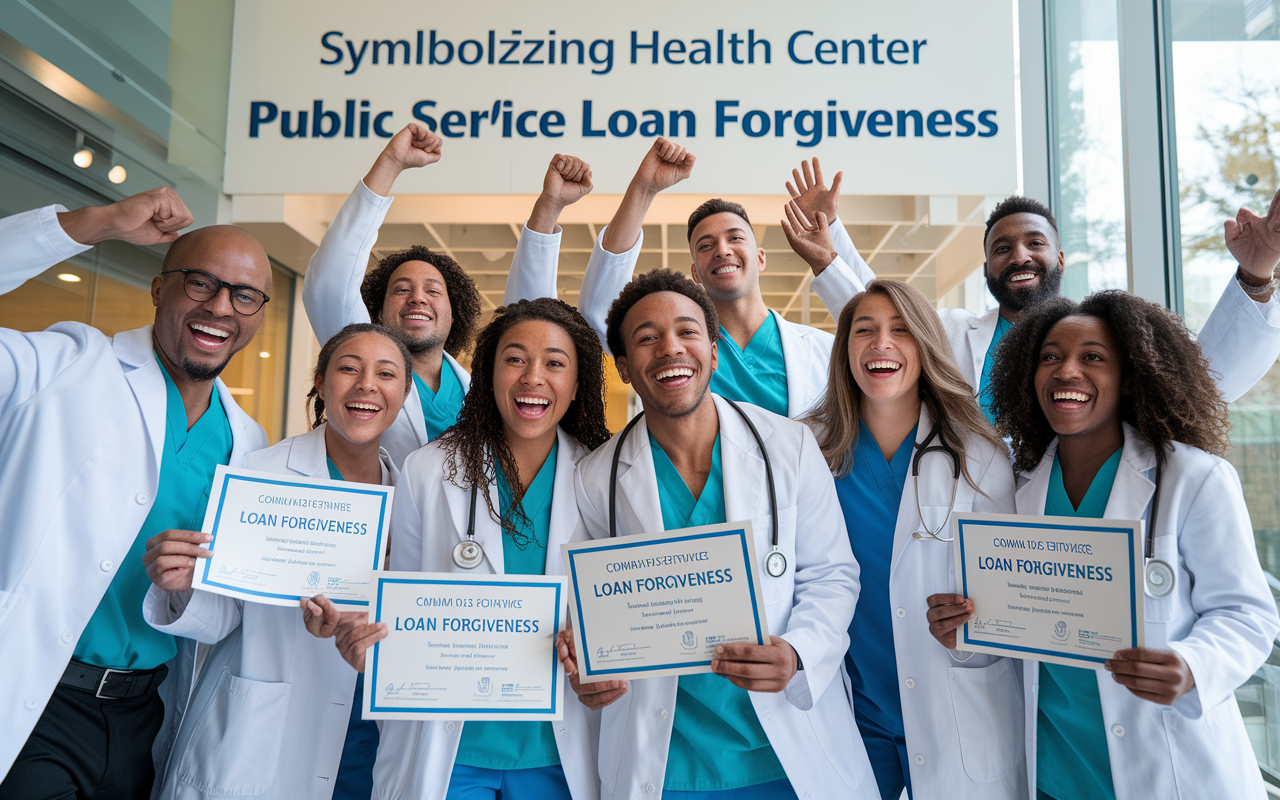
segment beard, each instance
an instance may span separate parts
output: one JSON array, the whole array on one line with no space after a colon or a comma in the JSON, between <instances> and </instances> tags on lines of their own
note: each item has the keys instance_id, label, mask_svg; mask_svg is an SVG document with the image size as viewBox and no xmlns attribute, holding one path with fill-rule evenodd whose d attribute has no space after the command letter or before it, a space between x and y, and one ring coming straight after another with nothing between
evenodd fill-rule
<instances>
[{"instance_id":1,"label":"beard","mask_svg":"<svg viewBox=\"0 0 1280 800\"><path fill-rule=\"evenodd\" d=\"M646 404L641 396L642 407L646 410L651 410L661 416L674 419L678 419L691 415L700 408L706 398L709 388L709 380L701 386L694 400L685 406L661 405L655 402Z\"/></svg>"},{"instance_id":2,"label":"beard","mask_svg":"<svg viewBox=\"0 0 1280 800\"><path fill-rule=\"evenodd\" d=\"M1062 267L1048 270L1038 267L1031 270L1021 267L1007 267L1004 274L1013 274L1020 271L1034 271L1040 278L1034 287L1023 289L1010 287L1001 276L995 276L988 273L986 279L988 289L1002 308L1015 312L1020 312L1039 303L1057 296L1060 290L1063 272Z\"/></svg>"},{"instance_id":3,"label":"beard","mask_svg":"<svg viewBox=\"0 0 1280 800\"><path fill-rule=\"evenodd\" d=\"M210 366L195 363L184 355L175 362L175 366L192 381L199 382L206 382L211 381L218 377L229 363L230 357L218 364Z\"/></svg>"},{"instance_id":4,"label":"beard","mask_svg":"<svg viewBox=\"0 0 1280 800\"><path fill-rule=\"evenodd\" d=\"M411 335L404 332L398 332L407 347L411 355L416 356L438 349L443 348L448 336L442 336L436 333L427 333L416 335Z\"/></svg>"}]
</instances>

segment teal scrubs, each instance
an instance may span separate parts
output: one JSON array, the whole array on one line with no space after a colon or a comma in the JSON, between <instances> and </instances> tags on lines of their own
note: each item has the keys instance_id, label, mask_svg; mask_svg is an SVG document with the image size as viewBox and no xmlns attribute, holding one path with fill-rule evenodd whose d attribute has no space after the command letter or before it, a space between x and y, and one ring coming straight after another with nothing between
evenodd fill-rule
<instances>
[{"instance_id":1,"label":"teal scrubs","mask_svg":"<svg viewBox=\"0 0 1280 800\"><path fill-rule=\"evenodd\" d=\"M1040 665L1037 724L1037 790L1039 796L1062 800L1087 797L1093 800L1115 800L1115 793L1095 670L1044 663ZM1044 511L1045 515L1099 518L1104 517L1123 449L1116 451L1098 471L1079 507L1073 506L1065 491L1060 464L1055 454Z\"/></svg>"},{"instance_id":2,"label":"teal scrubs","mask_svg":"<svg viewBox=\"0 0 1280 800\"><path fill-rule=\"evenodd\" d=\"M464 401L465 393L457 376L447 360L442 363L439 391L433 392L415 372L413 378L417 388L425 421L425 425L429 442L435 439L443 432L456 423Z\"/></svg>"},{"instance_id":3,"label":"teal scrubs","mask_svg":"<svg viewBox=\"0 0 1280 800\"><path fill-rule=\"evenodd\" d=\"M664 789L671 792L710 792L786 780L786 775L758 719L748 693L716 674L680 675L664 784ZM726 522L722 475L720 437L715 438L710 476L696 499L658 442L649 436L656 475L664 529L669 530Z\"/></svg>"},{"instance_id":4,"label":"teal scrubs","mask_svg":"<svg viewBox=\"0 0 1280 800\"><path fill-rule=\"evenodd\" d=\"M783 416L788 416L788 392L786 368L777 321L770 312L743 350L721 326L718 346L718 364L710 383L710 391L735 401L751 403Z\"/></svg>"},{"instance_id":5,"label":"teal scrubs","mask_svg":"<svg viewBox=\"0 0 1280 800\"><path fill-rule=\"evenodd\" d=\"M143 600L151 584L141 560L149 538L169 529L200 530L217 466L229 462L234 438L217 390L212 391L208 410L188 430L185 406L176 385L161 363L160 369L166 383L166 418L165 437L155 501L138 534L78 642L73 657L76 661L113 669L152 669L165 663L178 653L175 636L157 631L145 622L142 614Z\"/></svg>"},{"instance_id":6,"label":"teal scrubs","mask_svg":"<svg viewBox=\"0 0 1280 800\"><path fill-rule=\"evenodd\" d=\"M464 725L454 764L491 770L513 770L548 767L561 764L551 722L485 721L468 721ZM544 575L549 533L558 446L557 442L520 501L526 520L518 522L524 541L523 545L508 533L502 535L504 574ZM497 483L501 515L506 515L512 503L513 493L502 470L497 468Z\"/></svg>"},{"instance_id":7,"label":"teal scrubs","mask_svg":"<svg viewBox=\"0 0 1280 800\"><path fill-rule=\"evenodd\" d=\"M999 345L1003 337L1012 327L1013 323L998 315L994 336L985 356L980 382L978 398L981 410L991 424L994 425L995 419L990 409L992 398L992 390L990 384L990 376L995 360Z\"/></svg>"},{"instance_id":8,"label":"teal scrubs","mask_svg":"<svg viewBox=\"0 0 1280 800\"><path fill-rule=\"evenodd\" d=\"M910 795L910 777L898 678L889 585L895 531L903 490L916 442L917 428L913 428L888 461L865 423L860 421L850 472L835 482L854 555L859 565L861 587L856 612L848 629L851 643L845 662L850 677L856 719L883 799L896 800L906 788Z\"/></svg>"}]
</instances>

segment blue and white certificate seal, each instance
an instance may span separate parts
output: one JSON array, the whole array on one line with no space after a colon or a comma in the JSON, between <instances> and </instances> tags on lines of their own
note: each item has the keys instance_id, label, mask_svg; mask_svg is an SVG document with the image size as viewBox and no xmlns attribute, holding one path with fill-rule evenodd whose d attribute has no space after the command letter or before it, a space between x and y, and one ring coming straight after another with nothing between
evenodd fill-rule
<instances>
[{"instance_id":1,"label":"blue and white certificate seal","mask_svg":"<svg viewBox=\"0 0 1280 800\"><path fill-rule=\"evenodd\" d=\"M367 653L363 719L436 720L560 720L563 715L563 673L554 641L564 621L564 578L559 576L392 572L377 572L375 579L370 621L386 623L390 632Z\"/></svg>"},{"instance_id":2,"label":"blue and white certificate seal","mask_svg":"<svg viewBox=\"0 0 1280 800\"><path fill-rule=\"evenodd\" d=\"M202 529L213 537L207 546L214 556L197 564L192 584L194 588L258 603L296 607L300 598L322 594L342 608L366 608L372 572L381 567L387 548L393 487L297 477L218 466Z\"/></svg>"}]
</instances>

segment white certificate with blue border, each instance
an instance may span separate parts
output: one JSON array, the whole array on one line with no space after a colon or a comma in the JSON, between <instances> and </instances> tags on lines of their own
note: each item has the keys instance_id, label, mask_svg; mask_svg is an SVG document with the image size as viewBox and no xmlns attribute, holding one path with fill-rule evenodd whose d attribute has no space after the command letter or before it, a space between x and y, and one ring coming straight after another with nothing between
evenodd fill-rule
<instances>
[{"instance_id":1,"label":"white certificate with blue border","mask_svg":"<svg viewBox=\"0 0 1280 800\"><path fill-rule=\"evenodd\" d=\"M206 547L214 552L211 558L198 560L192 584L194 588L253 602L284 606L297 606L300 598L322 594L342 608L367 608L371 573L382 566L387 547L393 487L360 483L314 479L219 466L216 472L202 529L213 537Z\"/></svg>"},{"instance_id":2,"label":"white certificate with blue border","mask_svg":"<svg viewBox=\"0 0 1280 800\"><path fill-rule=\"evenodd\" d=\"M563 576L393 572L377 572L370 620L387 624L389 634L366 653L366 679L362 715L364 719L545 721L562 719L564 674L554 642L563 622L564 582Z\"/></svg>"},{"instance_id":3,"label":"white certificate with blue border","mask_svg":"<svg viewBox=\"0 0 1280 800\"><path fill-rule=\"evenodd\" d=\"M561 545L570 587L570 607L580 682L708 673L716 645L734 643L768 644L769 637L750 521L743 521Z\"/></svg>"},{"instance_id":4,"label":"white certificate with blue border","mask_svg":"<svg viewBox=\"0 0 1280 800\"><path fill-rule=\"evenodd\" d=\"M974 601L974 616L958 632L957 649L1095 669L1117 650L1144 646L1143 522L1139 521L1062 517L957 513L953 517L955 567L959 592Z\"/></svg>"}]
</instances>

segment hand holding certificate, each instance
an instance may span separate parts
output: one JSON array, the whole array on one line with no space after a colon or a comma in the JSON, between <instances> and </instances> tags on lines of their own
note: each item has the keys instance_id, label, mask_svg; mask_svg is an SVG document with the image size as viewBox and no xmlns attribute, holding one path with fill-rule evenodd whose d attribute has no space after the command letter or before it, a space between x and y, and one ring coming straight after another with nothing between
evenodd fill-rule
<instances>
[{"instance_id":1,"label":"hand holding certificate","mask_svg":"<svg viewBox=\"0 0 1280 800\"><path fill-rule=\"evenodd\" d=\"M741 643L770 644L749 521L723 524L562 545L570 586L575 648L580 680L585 683L621 679L711 672L711 661L718 645Z\"/></svg>"},{"instance_id":2,"label":"hand holding certificate","mask_svg":"<svg viewBox=\"0 0 1280 800\"><path fill-rule=\"evenodd\" d=\"M954 515L956 580L962 593L974 603L973 617L964 624L956 644L959 649L1076 666L1094 666L1109 660L1116 651L1143 646L1142 523L1138 521L961 513Z\"/></svg>"},{"instance_id":3,"label":"hand holding certificate","mask_svg":"<svg viewBox=\"0 0 1280 800\"><path fill-rule=\"evenodd\" d=\"M297 606L299 599L322 593L336 604L350 608L367 606L371 572L381 567L387 546L393 487L295 477L218 466L202 528L213 536L207 547L214 554L196 567L192 587L263 604Z\"/></svg>"}]
</instances>

